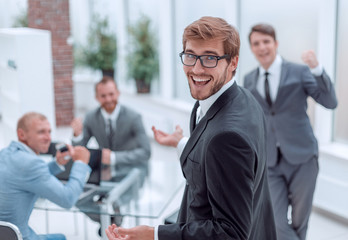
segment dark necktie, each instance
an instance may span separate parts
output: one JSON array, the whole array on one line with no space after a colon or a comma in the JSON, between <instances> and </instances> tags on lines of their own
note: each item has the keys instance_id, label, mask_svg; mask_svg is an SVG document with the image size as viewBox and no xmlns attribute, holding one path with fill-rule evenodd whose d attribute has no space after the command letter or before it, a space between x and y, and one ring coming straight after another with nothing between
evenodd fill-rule
<instances>
[{"instance_id":1,"label":"dark necktie","mask_svg":"<svg viewBox=\"0 0 348 240\"><path fill-rule=\"evenodd\" d=\"M265 92L265 97L267 102L270 107L272 106L272 101L270 95L270 90L268 77L269 73L267 72L265 72L265 80L264 84Z\"/></svg>"},{"instance_id":2,"label":"dark necktie","mask_svg":"<svg viewBox=\"0 0 348 240\"><path fill-rule=\"evenodd\" d=\"M110 118L108 120L108 124L109 132L108 137L109 149L113 148L112 147L112 141L113 135L114 131L113 133L112 122Z\"/></svg>"},{"instance_id":3,"label":"dark necktie","mask_svg":"<svg viewBox=\"0 0 348 240\"><path fill-rule=\"evenodd\" d=\"M190 133L192 133L196 125L196 121L197 117L196 116L198 106L199 108L199 103L197 100L192 110L190 120Z\"/></svg>"}]
</instances>

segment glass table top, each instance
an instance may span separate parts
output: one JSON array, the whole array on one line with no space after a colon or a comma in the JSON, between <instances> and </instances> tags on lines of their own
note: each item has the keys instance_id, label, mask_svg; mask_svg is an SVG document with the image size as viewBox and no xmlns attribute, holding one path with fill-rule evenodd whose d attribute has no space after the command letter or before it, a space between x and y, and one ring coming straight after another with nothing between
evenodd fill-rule
<instances>
[{"instance_id":1,"label":"glass table top","mask_svg":"<svg viewBox=\"0 0 348 240\"><path fill-rule=\"evenodd\" d=\"M185 181L181 170L179 160L149 160L149 175L144 179L140 178L141 173L138 169L134 169L124 178L119 182L104 181L97 187L92 190L77 202L75 206L70 209L65 209L45 199L38 199L35 205L36 209L55 211L73 211L104 215L127 216L139 218L158 218L166 208L173 198L184 185Z\"/></svg>"}]
</instances>

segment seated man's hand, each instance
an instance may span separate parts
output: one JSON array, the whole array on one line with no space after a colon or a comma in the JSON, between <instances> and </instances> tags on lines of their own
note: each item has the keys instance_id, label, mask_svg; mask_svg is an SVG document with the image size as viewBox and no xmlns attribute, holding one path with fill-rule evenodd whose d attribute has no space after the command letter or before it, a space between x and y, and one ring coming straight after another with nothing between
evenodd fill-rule
<instances>
[{"instance_id":1,"label":"seated man's hand","mask_svg":"<svg viewBox=\"0 0 348 240\"><path fill-rule=\"evenodd\" d=\"M154 137L157 142L162 145L168 146L177 147L177 146L179 142L183 137L183 132L182 128L178 125L177 124L175 131L171 134L166 133L160 130L157 130L153 125L152 129L154 133Z\"/></svg>"},{"instance_id":2,"label":"seated man's hand","mask_svg":"<svg viewBox=\"0 0 348 240\"><path fill-rule=\"evenodd\" d=\"M81 118L74 118L71 123L72 124L70 124L73 130L73 133L75 137L80 135L81 133L82 135L83 128L83 124Z\"/></svg>"},{"instance_id":3,"label":"seated man's hand","mask_svg":"<svg viewBox=\"0 0 348 240\"><path fill-rule=\"evenodd\" d=\"M74 161L79 160L80 160L87 164L89 163L90 155L90 153L88 149L82 146L77 146L73 148L73 153L72 157Z\"/></svg>"},{"instance_id":4,"label":"seated man's hand","mask_svg":"<svg viewBox=\"0 0 348 240\"><path fill-rule=\"evenodd\" d=\"M111 155L111 150L106 148L103 148L102 151L102 163L106 165L110 165L111 163L111 159L110 161Z\"/></svg>"},{"instance_id":5,"label":"seated man's hand","mask_svg":"<svg viewBox=\"0 0 348 240\"><path fill-rule=\"evenodd\" d=\"M71 159L71 155L72 157L74 151L72 146L67 144L62 144L68 148L68 151L65 150L67 149L60 151L61 150L57 150L56 155L56 160L58 164L63 165L67 164L67 162Z\"/></svg>"}]
</instances>

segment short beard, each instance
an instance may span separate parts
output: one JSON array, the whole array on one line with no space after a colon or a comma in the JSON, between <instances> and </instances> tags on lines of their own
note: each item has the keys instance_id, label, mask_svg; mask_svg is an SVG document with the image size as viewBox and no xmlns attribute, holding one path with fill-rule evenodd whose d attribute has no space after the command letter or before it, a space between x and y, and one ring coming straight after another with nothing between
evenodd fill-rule
<instances>
[{"instance_id":1,"label":"short beard","mask_svg":"<svg viewBox=\"0 0 348 240\"><path fill-rule=\"evenodd\" d=\"M225 80L221 81L220 81L215 84L217 85L213 85L212 88L211 88L208 96L203 98L199 98L197 95L197 98L194 97L192 93L191 88L189 81L188 80L188 84L190 89L190 93L192 97L193 98L197 100L204 100L208 98L216 93L225 85L227 77L227 66L224 70L224 72L223 76L218 80L223 79ZM191 73L188 73L187 76L188 79L191 78L189 77ZM207 75L200 75L203 76L209 76ZM213 79L212 76L211 79Z\"/></svg>"}]
</instances>

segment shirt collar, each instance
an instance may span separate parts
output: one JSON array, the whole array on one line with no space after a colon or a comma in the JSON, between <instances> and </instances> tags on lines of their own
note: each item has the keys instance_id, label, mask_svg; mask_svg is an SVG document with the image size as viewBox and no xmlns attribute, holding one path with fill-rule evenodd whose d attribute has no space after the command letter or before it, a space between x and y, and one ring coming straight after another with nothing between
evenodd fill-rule
<instances>
[{"instance_id":1,"label":"shirt collar","mask_svg":"<svg viewBox=\"0 0 348 240\"><path fill-rule=\"evenodd\" d=\"M233 79L229 81L217 92L206 99L204 100L200 100L199 103L201 107L203 113L203 117L206 114L209 109L213 104L228 88L232 86L235 81L234 77Z\"/></svg>"},{"instance_id":2,"label":"shirt collar","mask_svg":"<svg viewBox=\"0 0 348 240\"><path fill-rule=\"evenodd\" d=\"M19 144L23 146L25 150L26 150L30 153L37 155L31 148L22 142L18 141Z\"/></svg>"},{"instance_id":3,"label":"shirt collar","mask_svg":"<svg viewBox=\"0 0 348 240\"><path fill-rule=\"evenodd\" d=\"M113 112L110 115L109 113L104 110L106 109L101 108L101 113L105 121L106 120L111 119L113 121L117 119L120 111L121 106L118 104L116 104L116 106Z\"/></svg>"},{"instance_id":4,"label":"shirt collar","mask_svg":"<svg viewBox=\"0 0 348 240\"><path fill-rule=\"evenodd\" d=\"M277 54L275 59L267 71L270 75L274 75L275 73L280 71L282 63L282 59L280 55L278 54ZM259 66L259 75L262 76L265 74L266 70L261 66Z\"/></svg>"}]
</instances>

